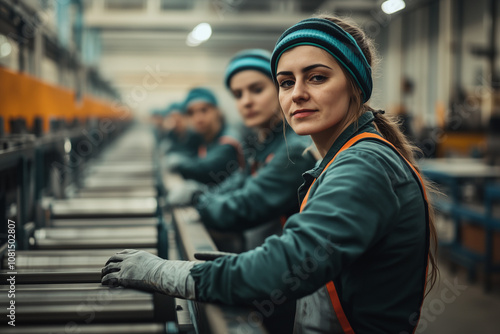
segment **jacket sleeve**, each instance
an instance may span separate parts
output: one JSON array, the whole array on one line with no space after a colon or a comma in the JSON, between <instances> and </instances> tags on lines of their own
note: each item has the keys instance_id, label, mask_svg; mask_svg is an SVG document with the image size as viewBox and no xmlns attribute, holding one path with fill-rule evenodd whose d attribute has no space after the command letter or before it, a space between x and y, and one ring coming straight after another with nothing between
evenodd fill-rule
<instances>
[{"instance_id":1,"label":"jacket sleeve","mask_svg":"<svg viewBox=\"0 0 500 334\"><path fill-rule=\"evenodd\" d=\"M294 215L288 219L282 236L272 236L260 247L233 257L222 257L213 262L196 265L190 270L196 284L197 298L202 301L220 302L232 304L253 303L258 300L278 298L297 299L312 293L328 282L336 278L343 269L352 263L387 233L399 210L398 198L392 186L390 174L378 159L374 158L373 154L348 150L339 154L335 161L322 175L313 187L314 194L301 213Z\"/></svg>"},{"instance_id":2,"label":"jacket sleeve","mask_svg":"<svg viewBox=\"0 0 500 334\"><path fill-rule=\"evenodd\" d=\"M172 154L182 154L189 158L196 156L198 148L200 144L201 140L198 135L191 131L187 131L181 138L175 131L171 130L166 140L168 144L165 148L165 152L167 155Z\"/></svg>"},{"instance_id":3,"label":"jacket sleeve","mask_svg":"<svg viewBox=\"0 0 500 334\"><path fill-rule=\"evenodd\" d=\"M222 230L241 231L269 221L290 212L294 208L298 207L297 189L302 181L301 174L314 166L314 159L308 154L301 156L304 147L297 147L289 150L289 155L285 149L278 151L270 162L258 170L256 174L247 178L242 187L229 192L219 193L217 187L211 189L212 193L204 196L197 206L202 220L207 227Z\"/></svg>"},{"instance_id":4,"label":"jacket sleeve","mask_svg":"<svg viewBox=\"0 0 500 334\"><path fill-rule=\"evenodd\" d=\"M236 171L239 167L238 153L236 148L232 145L228 144L219 144L208 151L206 156L202 158L196 157L184 160L182 163L177 165L173 170L181 174L185 178L196 180L196 181L208 184L216 184L221 182L227 178L232 172Z\"/></svg>"},{"instance_id":5,"label":"jacket sleeve","mask_svg":"<svg viewBox=\"0 0 500 334\"><path fill-rule=\"evenodd\" d=\"M204 193L202 197L204 201L205 196L214 196L230 192L242 187L249 176L245 169L240 169L233 173L227 178L222 182L215 187L210 188L210 191Z\"/></svg>"}]
</instances>

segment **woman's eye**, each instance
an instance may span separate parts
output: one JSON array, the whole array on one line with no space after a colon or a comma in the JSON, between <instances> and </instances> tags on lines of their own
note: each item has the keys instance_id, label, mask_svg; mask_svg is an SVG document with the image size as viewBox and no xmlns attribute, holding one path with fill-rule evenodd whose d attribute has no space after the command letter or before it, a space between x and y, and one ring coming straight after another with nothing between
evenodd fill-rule
<instances>
[{"instance_id":1,"label":"woman's eye","mask_svg":"<svg viewBox=\"0 0 500 334\"><path fill-rule=\"evenodd\" d=\"M320 75L314 75L311 77L311 81L316 82L322 82L326 80L326 76Z\"/></svg>"},{"instance_id":2,"label":"woman's eye","mask_svg":"<svg viewBox=\"0 0 500 334\"><path fill-rule=\"evenodd\" d=\"M293 86L294 82L291 80L284 80L279 83L280 88L281 87L284 88L288 88L292 86Z\"/></svg>"},{"instance_id":3,"label":"woman's eye","mask_svg":"<svg viewBox=\"0 0 500 334\"><path fill-rule=\"evenodd\" d=\"M233 92L233 94L234 98L239 99L242 97L242 93L239 91L237 92Z\"/></svg>"},{"instance_id":4,"label":"woman's eye","mask_svg":"<svg viewBox=\"0 0 500 334\"><path fill-rule=\"evenodd\" d=\"M261 87L256 87L252 89L252 91L254 94L258 94L262 92L263 90L263 88Z\"/></svg>"}]
</instances>

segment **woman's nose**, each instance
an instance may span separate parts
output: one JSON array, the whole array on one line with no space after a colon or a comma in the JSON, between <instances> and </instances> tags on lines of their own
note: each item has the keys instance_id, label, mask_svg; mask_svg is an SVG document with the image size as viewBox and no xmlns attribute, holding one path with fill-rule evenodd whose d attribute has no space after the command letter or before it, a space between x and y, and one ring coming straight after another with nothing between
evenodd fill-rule
<instances>
[{"instance_id":1,"label":"woman's nose","mask_svg":"<svg viewBox=\"0 0 500 334\"><path fill-rule=\"evenodd\" d=\"M307 86L299 81L297 81L294 86L292 95L292 99L295 103L306 100L310 97L307 90Z\"/></svg>"}]
</instances>

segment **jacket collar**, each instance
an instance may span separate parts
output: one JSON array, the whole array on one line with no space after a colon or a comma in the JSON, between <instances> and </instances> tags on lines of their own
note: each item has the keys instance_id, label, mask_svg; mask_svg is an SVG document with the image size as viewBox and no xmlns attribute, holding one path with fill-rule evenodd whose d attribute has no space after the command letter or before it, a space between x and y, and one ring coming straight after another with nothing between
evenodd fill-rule
<instances>
[{"instance_id":1,"label":"jacket collar","mask_svg":"<svg viewBox=\"0 0 500 334\"><path fill-rule=\"evenodd\" d=\"M317 166L312 170L308 172L315 178L319 176L329 162L342 147L344 144L357 134L365 132L372 132L376 133L375 127L373 124L374 117L372 112L365 112L358 120L358 121L351 124L343 131L330 148L325 156Z\"/></svg>"},{"instance_id":2,"label":"jacket collar","mask_svg":"<svg viewBox=\"0 0 500 334\"><path fill-rule=\"evenodd\" d=\"M366 132L377 133L377 132L373 123L374 117L373 112L367 111L358 120L358 121L351 124L343 131L330 148L325 156L321 161L317 163L315 167L307 172L303 173L304 183L299 189L299 199L302 200L310 185L316 177L317 178L321 174L326 166L342 147L345 143L358 134Z\"/></svg>"}]
</instances>

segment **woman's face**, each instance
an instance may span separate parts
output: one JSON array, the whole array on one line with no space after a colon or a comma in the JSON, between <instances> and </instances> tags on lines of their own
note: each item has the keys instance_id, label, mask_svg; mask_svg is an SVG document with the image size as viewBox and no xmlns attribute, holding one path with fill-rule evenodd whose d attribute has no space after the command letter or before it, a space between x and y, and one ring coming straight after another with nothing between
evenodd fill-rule
<instances>
[{"instance_id":1,"label":"woman's face","mask_svg":"<svg viewBox=\"0 0 500 334\"><path fill-rule=\"evenodd\" d=\"M204 136L208 136L213 135L214 130L219 128L221 119L220 111L216 107L209 103L202 101L196 101L189 104L187 111L188 118L195 131Z\"/></svg>"},{"instance_id":2,"label":"woman's face","mask_svg":"<svg viewBox=\"0 0 500 334\"><path fill-rule=\"evenodd\" d=\"M236 101L237 107L247 127L269 127L270 120L279 112L279 102L277 96L276 89L271 79L259 71L253 70L247 70L236 73L231 79L230 84L231 91Z\"/></svg>"},{"instance_id":3,"label":"woman's face","mask_svg":"<svg viewBox=\"0 0 500 334\"><path fill-rule=\"evenodd\" d=\"M279 100L286 120L298 135L311 135L315 140L315 136L328 139L328 134L338 133L338 128L342 126L350 105L351 94L348 88L348 81L337 61L326 51L317 47L304 45L295 47L284 53L279 60L277 68L277 79L279 87Z\"/></svg>"}]
</instances>

